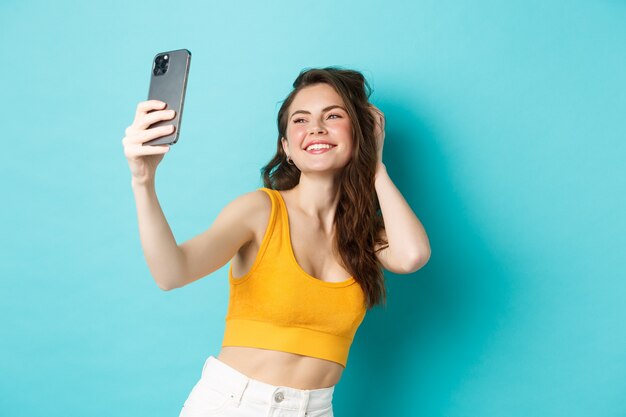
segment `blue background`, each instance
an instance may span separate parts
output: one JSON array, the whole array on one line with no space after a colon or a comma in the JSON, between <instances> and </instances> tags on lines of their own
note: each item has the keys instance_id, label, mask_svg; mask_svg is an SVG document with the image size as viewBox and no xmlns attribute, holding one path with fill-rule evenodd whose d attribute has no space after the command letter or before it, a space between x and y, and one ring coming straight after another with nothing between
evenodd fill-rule
<instances>
[{"instance_id":1,"label":"blue background","mask_svg":"<svg viewBox=\"0 0 626 417\"><path fill-rule=\"evenodd\" d=\"M0 414L4 416L176 416L199 375L206 356L219 353L228 299L227 266L191 285L169 292L160 291L149 273L140 244L129 171L121 141L139 102L147 98L151 61L156 52L186 48L193 54L180 140L165 157L157 172L157 194L179 244L206 230L229 200L261 186L260 169L276 150L276 113L301 68L337 65L362 71L374 89L371 99L388 117L384 159L391 177L423 223L431 241L432 257L426 267L411 275L387 274L388 306L370 311L356 336L346 370L335 392L335 416L569 416L626 416L626 222L625 113L626 105L626 3L622 1L463 1L167 2L163 1L57 2L3 0L0 4L2 150L0 156L3 189L0 318Z\"/></svg>"}]
</instances>

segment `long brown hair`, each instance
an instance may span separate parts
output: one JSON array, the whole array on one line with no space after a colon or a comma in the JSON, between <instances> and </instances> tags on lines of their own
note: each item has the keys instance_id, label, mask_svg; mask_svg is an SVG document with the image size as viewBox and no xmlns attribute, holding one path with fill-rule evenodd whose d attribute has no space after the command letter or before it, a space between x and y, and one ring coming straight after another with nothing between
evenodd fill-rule
<instances>
[{"instance_id":1,"label":"long brown hair","mask_svg":"<svg viewBox=\"0 0 626 417\"><path fill-rule=\"evenodd\" d=\"M385 227L374 185L374 177L377 160L377 146L374 134L375 120L369 109L370 86L362 74L358 71L334 67L303 69L293 83L293 89L284 100L277 117L278 135L276 155L261 169L264 187L276 190L288 190L293 188L299 183L301 171L295 166L288 163L281 142L282 137L287 137L288 109L299 91L314 84L325 83L334 88L344 101L352 126L354 151L351 159L338 176L340 194L334 221L336 238L333 243L335 251L339 253L345 266L362 288L366 296L366 307L369 309L382 302L386 306L386 292L383 272L374 250L374 245L380 243L385 244L379 250L388 246L388 242L379 237L379 232Z\"/></svg>"}]
</instances>

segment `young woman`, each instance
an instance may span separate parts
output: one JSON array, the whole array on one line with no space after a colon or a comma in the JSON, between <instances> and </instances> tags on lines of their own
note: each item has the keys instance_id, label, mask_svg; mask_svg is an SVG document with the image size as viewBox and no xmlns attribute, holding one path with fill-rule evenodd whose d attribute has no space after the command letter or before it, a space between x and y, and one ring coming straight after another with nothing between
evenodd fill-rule
<instances>
[{"instance_id":1,"label":"young woman","mask_svg":"<svg viewBox=\"0 0 626 417\"><path fill-rule=\"evenodd\" d=\"M429 241L422 225L391 180L382 161L385 120L383 114L368 101L371 90L361 72L331 67L302 70L278 113L278 137L276 154L262 170L264 187L238 197L225 206L209 229L178 246L157 200L154 184L155 170L170 146L141 146L146 141L172 133L172 125L149 129L150 124L175 117L162 101L139 102L134 120L122 140L131 171L142 246L150 270L158 286L164 290L179 288L208 275L231 261L229 272L230 297L221 352L206 359L201 376L186 400L179 416L275 416L312 417L333 416L332 396L347 362L349 348L367 310L386 299L382 268L405 275L421 268L430 258Z\"/></svg>"}]
</instances>

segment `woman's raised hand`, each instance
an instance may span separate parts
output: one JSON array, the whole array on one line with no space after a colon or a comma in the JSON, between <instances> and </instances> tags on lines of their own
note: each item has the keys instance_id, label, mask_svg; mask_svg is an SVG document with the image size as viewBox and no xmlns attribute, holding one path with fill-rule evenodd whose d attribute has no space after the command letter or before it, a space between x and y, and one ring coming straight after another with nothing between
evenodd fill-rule
<instances>
[{"instance_id":1,"label":"woman's raised hand","mask_svg":"<svg viewBox=\"0 0 626 417\"><path fill-rule=\"evenodd\" d=\"M169 125L149 128L150 125L162 120L172 120L175 116L175 110L163 110L167 103L157 100L142 101L138 103L134 120L132 124L125 129L125 136L122 140L125 155L128 161L132 176L132 180L134 184L144 184L154 180L156 169L158 165L170 148L169 145L143 146L143 143L173 133L175 129L173 125Z\"/></svg>"},{"instance_id":2,"label":"woman's raised hand","mask_svg":"<svg viewBox=\"0 0 626 417\"><path fill-rule=\"evenodd\" d=\"M377 146L377 150L378 162L382 163L382 154L384 145L385 133L385 117L383 112L374 105L370 103L370 111L373 116L375 121L374 134L376 140Z\"/></svg>"}]
</instances>

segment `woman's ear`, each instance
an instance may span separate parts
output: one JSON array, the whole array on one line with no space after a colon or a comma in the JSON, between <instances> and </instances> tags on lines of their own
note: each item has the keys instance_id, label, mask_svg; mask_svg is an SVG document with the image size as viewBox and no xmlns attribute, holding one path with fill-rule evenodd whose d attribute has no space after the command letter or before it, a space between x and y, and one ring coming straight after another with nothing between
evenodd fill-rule
<instances>
[{"instance_id":1,"label":"woman's ear","mask_svg":"<svg viewBox=\"0 0 626 417\"><path fill-rule=\"evenodd\" d=\"M288 142L283 136L281 139L281 143L284 151L286 155L289 155L288 148Z\"/></svg>"}]
</instances>

